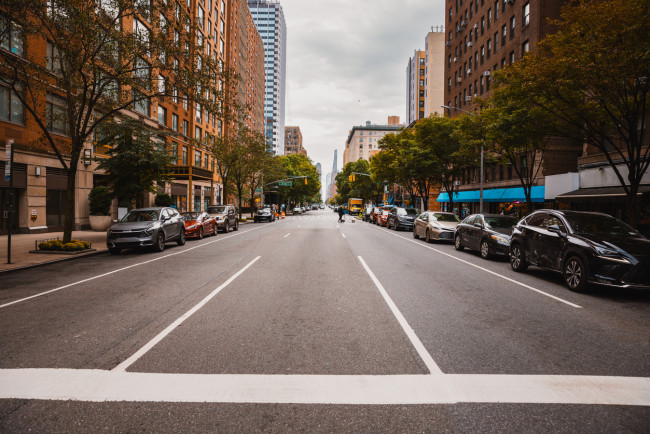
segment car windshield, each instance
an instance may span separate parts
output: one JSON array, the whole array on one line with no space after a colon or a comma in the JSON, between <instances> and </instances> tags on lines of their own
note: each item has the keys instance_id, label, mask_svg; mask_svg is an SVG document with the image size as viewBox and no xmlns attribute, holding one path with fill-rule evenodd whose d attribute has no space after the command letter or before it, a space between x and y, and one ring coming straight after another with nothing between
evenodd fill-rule
<instances>
[{"instance_id":1,"label":"car windshield","mask_svg":"<svg viewBox=\"0 0 650 434\"><path fill-rule=\"evenodd\" d=\"M397 215L406 215L417 216L418 214L417 210L413 208L409 208L405 209L402 208L398 208L397 211Z\"/></svg>"},{"instance_id":2,"label":"car windshield","mask_svg":"<svg viewBox=\"0 0 650 434\"><path fill-rule=\"evenodd\" d=\"M456 215L455 214L445 213L434 213L430 215L432 216L434 220L441 222L454 222L456 223L460 221Z\"/></svg>"},{"instance_id":3,"label":"car windshield","mask_svg":"<svg viewBox=\"0 0 650 434\"><path fill-rule=\"evenodd\" d=\"M517 219L513 217L504 216L502 217L485 217L484 219L487 226L493 228L500 228L505 229L514 227L517 223Z\"/></svg>"},{"instance_id":4,"label":"car windshield","mask_svg":"<svg viewBox=\"0 0 650 434\"><path fill-rule=\"evenodd\" d=\"M575 233L588 234L602 236L625 237L643 237L637 231L623 222L613 217L600 215L578 214L569 214L564 216Z\"/></svg>"},{"instance_id":5,"label":"car windshield","mask_svg":"<svg viewBox=\"0 0 650 434\"><path fill-rule=\"evenodd\" d=\"M385 210L383 212L382 210L382 215L388 215L389 213L389 211Z\"/></svg>"},{"instance_id":6,"label":"car windshield","mask_svg":"<svg viewBox=\"0 0 650 434\"><path fill-rule=\"evenodd\" d=\"M224 206L212 206L214 207L209 207L207 212L211 214L225 214L226 212L226 207Z\"/></svg>"},{"instance_id":7,"label":"car windshield","mask_svg":"<svg viewBox=\"0 0 650 434\"><path fill-rule=\"evenodd\" d=\"M191 221L198 220L200 217L201 213L195 212L187 212L181 214L184 220L187 221Z\"/></svg>"},{"instance_id":8,"label":"car windshield","mask_svg":"<svg viewBox=\"0 0 650 434\"><path fill-rule=\"evenodd\" d=\"M270 213L270 209L269 208L266 208L258 210L258 213Z\"/></svg>"},{"instance_id":9,"label":"car windshield","mask_svg":"<svg viewBox=\"0 0 650 434\"><path fill-rule=\"evenodd\" d=\"M140 222L153 221L157 221L159 217L158 211L154 210L134 210L129 212L122 218L121 222Z\"/></svg>"}]
</instances>

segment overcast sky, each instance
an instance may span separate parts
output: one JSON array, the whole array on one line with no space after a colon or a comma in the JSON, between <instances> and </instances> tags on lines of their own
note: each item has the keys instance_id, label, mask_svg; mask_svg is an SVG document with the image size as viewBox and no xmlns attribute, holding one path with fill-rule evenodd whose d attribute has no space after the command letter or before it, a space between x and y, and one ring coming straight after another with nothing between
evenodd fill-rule
<instances>
[{"instance_id":1,"label":"overcast sky","mask_svg":"<svg viewBox=\"0 0 650 434\"><path fill-rule=\"evenodd\" d=\"M346 139L350 129L367 121L378 124L386 124L388 116L397 114L404 123L406 115L406 69L408 61L416 49L424 49L425 37L433 26L444 25L444 0L280 0L284 12L287 29L287 63L285 115L285 126L299 126L303 136L303 144L314 164L321 162L324 182L326 173L331 172L334 149L338 149L338 168L341 170Z\"/></svg>"}]
</instances>

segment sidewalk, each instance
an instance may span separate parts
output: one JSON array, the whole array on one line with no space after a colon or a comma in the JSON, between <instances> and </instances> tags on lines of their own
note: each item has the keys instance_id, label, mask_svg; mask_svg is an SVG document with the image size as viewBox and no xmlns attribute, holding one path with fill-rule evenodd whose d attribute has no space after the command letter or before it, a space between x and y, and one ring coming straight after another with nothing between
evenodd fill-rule
<instances>
[{"instance_id":1,"label":"sidewalk","mask_svg":"<svg viewBox=\"0 0 650 434\"><path fill-rule=\"evenodd\" d=\"M7 254L8 236L4 235L0 236L0 273L10 270L29 267L37 265L90 255L107 251L106 242L106 232L82 231L73 231L72 239L87 241L91 243L92 247L96 251L83 254L71 255L59 254L29 253L29 251L34 250L36 241L41 240L58 238L63 239L63 232L55 232L35 234L12 234L11 239L11 264L7 264Z\"/></svg>"}]
</instances>

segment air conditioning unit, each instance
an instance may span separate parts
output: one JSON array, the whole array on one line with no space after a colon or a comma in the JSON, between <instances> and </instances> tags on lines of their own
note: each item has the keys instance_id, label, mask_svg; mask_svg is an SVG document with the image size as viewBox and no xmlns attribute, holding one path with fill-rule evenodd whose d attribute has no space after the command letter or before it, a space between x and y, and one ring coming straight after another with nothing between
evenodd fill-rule
<instances>
[{"instance_id":1,"label":"air conditioning unit","mask_svg":"<svg viewBox=\"0 0 650 434\"><path fill-rule=\"evenodd\" d=\"M457 62L457 57L454 57L453 60L455 62Z\"/></svg>"},{"instance_id":2,"label":"air conditioning unit","mask_svg":"<svg viewBox=\"0 0 650 434\"><path fill-rule=\"evenodd\" d=\"M462 78L460 77L458 77L456 81L458 82L456 83L461 83L462 82Z\"/></svg>"},{"instance_id":3,"label":"air conditioning unit","mask_svg":"<svg viewBox=\"0 0 650 434\"><path fill-rule=\"evenodd\" d=\"M486 70L483 74L485 76L490 76L491 74L490 70Z\"/></svg>"},{"instance_id":4,"label":"air conditioning unit","mask_svg":"<svg viewBox=\"0 0 650 434\"><path fill-rule=\"evenodd\" d=\"M456 30L458 34L459 33L462 31L462 27L458 26Z\"/></svg>"},{"instance_id":5,"label":"air conditioning unit","mask_svg":"<svg viewBox=\"0 0 650 434\"><path fill-rule=\"evenodd\" d=\"M466 74L471 74L472 72L472 70L468 68L466 72Z\"/></svg>"},{"instance_id":6,"label":"air conditioning unit","mask_svg":"<svg viewBox=\"0 0 650 434\"><path fill-rule=\"evenodd\" d=\"M467 44L467 47L472 47L473 44L470 40Z\"/></svg>"},{"instance_id":7,"label":"air conditioning unit","mask_svg":"<svg viewBox=\"0 0 650 434\"><path fill-rule=\"evenodd\" d=\"M478 29L479 27L477 23L475 23L473 27L473 29Z\"/></svg>"},{"instance_id":8,"label":"air conditioning unit","mask_svg":"<svg viewBox=\"0 0 650 434\"><path fill-rule=\"evenodd\" d=\"M467 22L463 20L461 23L461 27L465 27L467 26Z\"/></svg>"},{"instance_id":9,"label":"air conditioning unit","mask_svg":"<svg viewBox=\"0 0 650 434\"><path fill-rule=\"evenodd\" d=\"M447 47L450 47L451 45L451 41L447 41L446 44Z\"/></svg>"},{"instance_id":10,"label":"air conditioning unit","mask_svg":"<svg viewBox=\"0 0 650 434\"><path fill-rule=\"evenodd\" d=\"M478 94L475 93L474 96L475 98L478 97Z\"/></svg>"},{"instance_id":11,"label":"air conditioning unit","mask_svg":"<svg viewBox=\"0 0 650 434\"><path fill-rule=\"evenodd\" d=\"M453 185L456 186L460 186L460 181L453 181Z\"/></svg>"},{"instance_id":12,"label":"air conditioning unit","mask_svg":"<svg viewBox=\"0 0 650 434\"><path fill-rule=\"evenodd\" d=\"M471 101L472 101L472 96L466 96L465 99L466 102Z\"/></svg>"}]
</instances>

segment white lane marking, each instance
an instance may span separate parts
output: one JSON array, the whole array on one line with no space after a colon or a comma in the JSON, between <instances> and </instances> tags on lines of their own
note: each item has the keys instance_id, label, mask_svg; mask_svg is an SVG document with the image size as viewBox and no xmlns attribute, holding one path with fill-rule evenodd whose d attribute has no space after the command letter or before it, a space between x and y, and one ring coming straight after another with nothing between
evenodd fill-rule
<instances>
[{"instance_id":1,"label":"white lane marking","mask_svg":"<svg viewBox=\"0 0 650 434\"><path fill-rule=\"evenodd\" d=\"M368 266L361 256L357 256L360 262L378 289L391 310L395 316L414 347L432 375L443 375L443 373L440 369L424 346L399 310L377 278Z\"/></svg>"},{"instance_id":2,"label":"white lane marking","mask_svg":"<svg viewBox=\"0 0 650 434\"><path fill-rule=\"evenodd\" d=\"M417 245L431 250L476 268L520 286L538 293L575 308L581 308L583 307L573 303L523 283L480 266L464 260L439 250L418 242L387 231L381 231L383 232L397 237L405 241L411 242Z\"/></svg>"},{"instance_id":3,"label":"white lane marking","mask_svg":"<svg viewBox=\"0 0 650 434\"><path fill-rule=\"evenodd\" d=\"M224 288L234 281L239 276L255 263L262 256L258 256L250 262L220 286L213 291L195 306L171 324L150 341L134 354L114 368L113 371L124 371L170 333L177 327L201 308Z\"/></svg>"},{"instance_id":4,"label":"white lane marking","mask_svg":"<svg viewBox=\"0 0 650 434\"><path fill-rule=\"evenodd\" d=\"M265 226L261 226L256 228L238 232L238 233L227 236L218 237L217 239L192 247L176 252L125 267L95 276L75 282L24 298L0 305L0 309L8 306L39 297L77 285L83 283L111 275L132 268L150 263L176 255L182 254L198 248L236 236L240 235L263 228Z\"/></svg>"},{"instance_id":5,"label":"white lane marking","mask_svg":"<svg viewBox=\"0 0 650 434\"><path fill-rule=\"evenodd\" d=\"M341 234L343 238L347 238L345 234L343 233L341 233Z\"/></svg>"},{"instance_id":6,"label":"white lane marking","mask_svg":"<svg viewBox=\"0 0 650 434\"><path fill-rule=\"evenodd\" d=\"M288 233L283 237L286 238L292 234L290 233Z\"/></svg>"},{"instance_id":7,"label":"white lane marking","mask_svg":"<svg viewBox=\"0 0 650 434\"><path fill-rule=\"evenodd\" d=\"M2 369L0 373L0 399L69 400L92 402L115 401L140 402L272 403L386 405L465 403L523 403L650 406L650 378L630 377L547 375L478 375L470 374L433 376L429 375L280 375L166 374L64 369Z\"/></svg>"}]
</instances>

